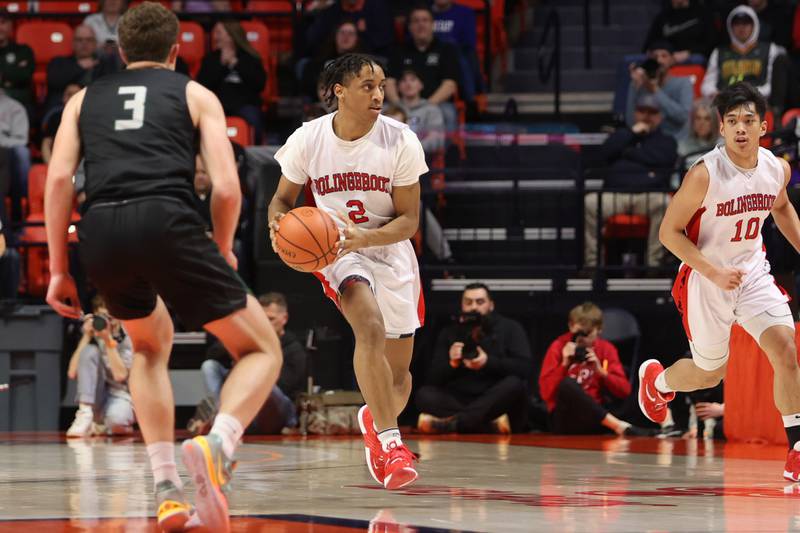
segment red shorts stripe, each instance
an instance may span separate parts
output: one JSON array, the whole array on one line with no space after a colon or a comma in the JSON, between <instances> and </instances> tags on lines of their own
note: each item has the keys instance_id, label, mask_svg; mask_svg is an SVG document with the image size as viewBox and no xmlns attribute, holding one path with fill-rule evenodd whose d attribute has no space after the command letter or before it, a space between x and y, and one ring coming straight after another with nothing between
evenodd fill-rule
<instances>
[{"instance_id":1,"label":"red shorts stripe","mask_svg":"<svg viewBox=\"0 0 800 533\"><path fill-rule=\"evenodd\" d=\"M676 306L681 316L684 329L689 340L691 341L692 337L689 324L688 313L688 283L692 268L684 263L680 268L672 289L671 293Z\"/></svg>"},{"instance_id":2,"label":"red shorts stripe","mask_svg":"<svg viewBox=\"0 0 800 533\"><path fill-rule=\"evenodd\" d=\"M341 312L341 308L338 293L333 289L328 281L321 273L317 272L313 272L313 275L319 279L323 286L323 290L325 295L332 300Z\"/></svg>"},{"instance_id":3,"label":"red shorts stripe","mask_svg":"<svg viewBox=\"0 0 800 533\"><path fill-rule=\"evenodd\" d=\"M420 326L421 328L424 324L425 318L425 310L426 310L423 290L421 283L420 286L418 302L418 309L417 309Z\"/></svg>"}]
</instances>

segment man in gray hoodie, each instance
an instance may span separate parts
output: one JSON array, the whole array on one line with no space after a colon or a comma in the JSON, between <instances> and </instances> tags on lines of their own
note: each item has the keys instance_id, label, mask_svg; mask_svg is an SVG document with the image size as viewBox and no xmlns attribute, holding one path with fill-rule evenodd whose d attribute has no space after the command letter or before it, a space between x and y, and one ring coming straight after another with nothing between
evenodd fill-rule
<instances>
[{"instance_id":1,"label":"man in gray hoodie","mask_svg":"<svg viewBox=\"0 0 800 533\"><path fill-rule=\"evenodd\" d=\"M417 134L426 155L429 156L444 148L445 132L444 115L438 106L431 104L421 96L423 88L423 83L419 76L414 70L408 69L403 72L398 83L399 102L407 117L407 123L412 131Z\"/></svg>"}]
</instances>

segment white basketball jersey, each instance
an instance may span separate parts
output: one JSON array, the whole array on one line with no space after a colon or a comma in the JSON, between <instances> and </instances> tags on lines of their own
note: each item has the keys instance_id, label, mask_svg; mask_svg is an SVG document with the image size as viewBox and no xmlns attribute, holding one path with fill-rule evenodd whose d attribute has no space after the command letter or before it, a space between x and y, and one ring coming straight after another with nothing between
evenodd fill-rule
<instances>
[{"instance_id":1,"label":"white basketball jersey","mask_svg":"<svg viewBox=\"0 0 800 533\"><path fill-rule=\"evenodd\" d=\"M708 190L701 206L689 223L686 229L687 236L695 243L703 254L719 266L739 268L747 273L745 277L770 271L761 235L762 226L778 195L785 185L785 175L780 160L765 148L759 148L757 167L749 177L736 168L723 151L725 146L720 145L702 157L698 162L703 161L709 173Z\"/></svg>"},{"instance_id":2,"label":"white basketball jersey","mask_svg":"<svg viewBox=\"0 0 800 533\"><path fill-rule=\"evenodd\" d=\"M333 129L335 112L305 123L293 133L275 155L284 176L292 182L300 185L309 184L317 206L330 214L338 224L343 225L336 212L346 214L352 221L366 228L380 227L397 217L391 195L394 186L407 186L419 181L419 176L428 171L422 146L414 133L404 124L380 114L372 128L365 136L353 141L345 141L336 136Z\"/></svg>"}]
</instances>

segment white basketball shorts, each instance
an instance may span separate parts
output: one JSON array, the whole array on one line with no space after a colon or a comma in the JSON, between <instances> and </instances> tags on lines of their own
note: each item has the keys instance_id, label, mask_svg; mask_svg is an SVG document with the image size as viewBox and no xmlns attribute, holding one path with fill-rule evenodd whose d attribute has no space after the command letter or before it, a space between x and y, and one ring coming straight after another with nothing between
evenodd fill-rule
<instances>
[{"instance_id":1,"label":"white basketball shorts","mask_svg":"<svg viewBox=\"0 0 800 533\"><path fill-rule=\"evenodd\" d=\"M389 245L367 248L341 256L332 264L315 273L322 283L325 294L339 306L339 300L342 283L352 276L360 276L368 281L374 294L383 318L387 338L398 338L410 336L424 323L424 313L425 309L418 263L412 244L408 240Z\"/></svg>"},{"instance_id":2,"label":"white basketball shorts","mask_svg":"<svg viewBox=\"0 0 800 533\"><path fill-rule=\"evenodd\" d=\"M762 332L773 325L785 325L794 329L794 322L788 303L789 299L783 288L776 283L772 275L767 272L749 277L736 289L728 291L722 289L684 263L680 269L672 289L672 296L682 316L683 325L689 340L694 362L700 368L710 371L718 369L727 362L731 326L737 321L758 342Z\"/></svg>"}]
</instances>

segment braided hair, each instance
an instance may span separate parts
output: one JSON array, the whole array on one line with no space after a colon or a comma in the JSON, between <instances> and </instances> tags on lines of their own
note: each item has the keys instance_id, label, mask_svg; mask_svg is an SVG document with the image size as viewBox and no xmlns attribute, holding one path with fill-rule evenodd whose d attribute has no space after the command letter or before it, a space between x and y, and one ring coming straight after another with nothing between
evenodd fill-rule
<instances>
[{"instance_id":1,"label":"braided hair","mask_svg":"<svg viewBox=\"0 0 800 533\"><path fill-rule=\"evenodd\" d=\"M320 83L323 87L325 103L328 107L333 106L336 97L333 90L336 84L344 85L351 79L358 76L363 68L367 66L374 71L375 66L380 66L378 62L372 57L366 54L354 53L349 53L341 56L330 62L324 69L320 77Z\"/></svg>"}]
</instances>

